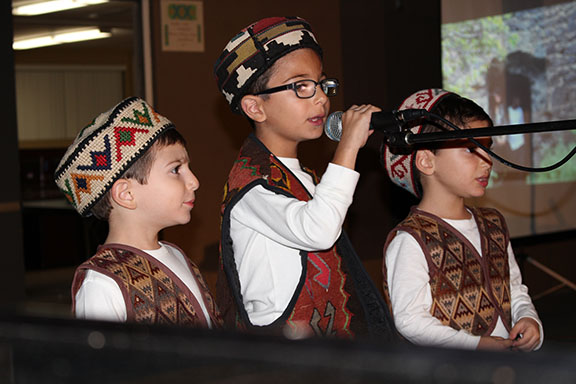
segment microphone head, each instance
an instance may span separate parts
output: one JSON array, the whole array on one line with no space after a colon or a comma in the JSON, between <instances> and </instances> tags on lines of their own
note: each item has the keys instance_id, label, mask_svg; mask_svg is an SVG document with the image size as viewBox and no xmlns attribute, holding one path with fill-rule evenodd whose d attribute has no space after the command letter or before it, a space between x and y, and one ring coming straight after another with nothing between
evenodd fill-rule
<instances>
[{"instance_id":1,"label":"microphone head","mask_svg":"<svg viewBox=\"0 0 576 384\"><path fill-rule=\"evenodd\" d=\"M336 111L329 115L325 122L324 131L327 137L334 141L340 141L342 133L342 117L343 111Z\"/></svg>"}]
</instances>

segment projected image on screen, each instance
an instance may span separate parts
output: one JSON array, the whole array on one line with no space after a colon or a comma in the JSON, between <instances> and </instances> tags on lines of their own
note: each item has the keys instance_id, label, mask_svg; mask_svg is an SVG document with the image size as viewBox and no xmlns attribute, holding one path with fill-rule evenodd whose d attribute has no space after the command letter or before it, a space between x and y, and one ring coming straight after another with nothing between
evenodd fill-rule
<instances>
[{"instance_id":1,"label":"projected image on screen","mask_svg":"<svg viewBox=\"0 0 576 384\"><path fill-rule=\"evenodd\" d=\"M472 99L482 106L493 119L496 126L576 119L576 1L545 2L552 5L522 9L514 2L504 0L480 2L457 0L443 0L442 43L443 87ZM576 228L576 219L567 216L576 216L576 160L572 160L556 170L543 173L529 173L515 170L495 161L489 189L482 203L500 208L511 223L511 234L518 236ZM511 162L530 167L544 167L556 163L569 153L576 145L576 123L574 130L529 134L506 135L494 137L493 151Z\"/></svg>"}]
</instances>

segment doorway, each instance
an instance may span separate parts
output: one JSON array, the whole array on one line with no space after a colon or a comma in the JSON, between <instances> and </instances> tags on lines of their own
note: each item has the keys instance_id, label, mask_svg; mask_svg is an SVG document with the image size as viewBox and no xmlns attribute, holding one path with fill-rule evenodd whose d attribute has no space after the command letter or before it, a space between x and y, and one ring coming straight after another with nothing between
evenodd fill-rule
<instances>
[{"instance_id":1,"label":"doorway","mask_svg":"<svg viewBox=\"0 0 576 384\"><path fill-rule=\"evenodd\" d=\"M78 132L100 113L110 108L126 96L144 96L143 55L141 33L141 2L137 0L110 0L105 3L67 10L31 16L13 15L13 41L18 42L27 37L93 28L106 33L108 37L85 41L27 49L14 49L14 59L20 172L23 251L24 255L26 303L23 309L28 313L50 316L70 316L70 287L75 267L93 254L106 235L108 225L93 218L81 218L66 201L54 183L53 175L61 157ZM23 1L14 0L11 5L15 7Z\"/></svg>"}]
</instances>

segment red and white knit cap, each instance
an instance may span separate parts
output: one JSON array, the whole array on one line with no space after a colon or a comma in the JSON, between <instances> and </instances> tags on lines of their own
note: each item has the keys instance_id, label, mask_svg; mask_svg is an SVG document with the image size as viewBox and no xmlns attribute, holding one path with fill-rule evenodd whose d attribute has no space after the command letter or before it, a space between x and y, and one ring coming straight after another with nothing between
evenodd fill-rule
<instances>
[{"instance_id":1,"label":"red and white knit cap","mask_svg":"<svg viewBox=\"0 0 576 384\"><path fill-rule=\"evenodd\" d=\"M403 188L417 197L420 197L416 187L413 170L415 158L415 151L399 153L394 151L394 149L385 144L383 156L383 163L390 179L397 185ZM399 110L410 109L423 109L430 111L441 98L452 93L441 89L426 89L415 92L411 95L400 105ZM415 134L420 133L424 125L418 125L409 129Z\"/></svg>"}]
</instances>

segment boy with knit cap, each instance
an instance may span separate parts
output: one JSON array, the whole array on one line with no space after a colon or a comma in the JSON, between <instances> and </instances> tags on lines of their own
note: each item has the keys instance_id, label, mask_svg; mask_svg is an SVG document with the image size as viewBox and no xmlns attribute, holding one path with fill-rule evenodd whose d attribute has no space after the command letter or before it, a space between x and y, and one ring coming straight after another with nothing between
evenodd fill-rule
<instances>
[{"instance_id":1,"label":"boy with knit cap","mask_svg":"<svg viewBox=\"0 0 576 384\"><path fill-rule=\"evenodd\" d=\"M162 324L187 325L201 327L219 327L221 320L216 305L197 267L187 258L182 250L173 244L158 241L159 231L168 227L189 222L199 182L189 167L189 160L184 140L169 120L155 112L144 100L134 97L124 100L110 110L101 114L80 132L63 157L55 173L56 183L69 201L82 216L93 214L100 219L108 221L109 231L105 244L99 247L96 254L77 268L72 285L73 311L77 318Z\"/></svg>"},{"instance_id":2,"label":"boy with knit cap","mask_svg":"<svg viewBox=\"0 0 576 384\"><path fill-rule=\"evenodd\" d=\"M512 249L504 217L496 209L466 206L465 199L482 196L488 184L492 161L486 152L469 140L463 139L419 147L407 153L385 146L384 161L387 172L393 182L421 199L417 207L412 208L407 218L390 232L384 250L383 276L385 293L390 302L395 323L399 333L415 344L471 349L519 350L530 351L539 348L543 339L542 325L522 280ZM440 89L427 89L416 92L403 102L400 109L424 109L446 119L461 129L493 126L492 121L482 108L470 100ZM437 122L419 121L411 130L415 133L452 129ZM485 147L491 147L491 138L475 139Z\"/></svg>"},{"instance_id":3,"label":"boy with knit cap","mask_svg":"<svg viewBox=\"0 0 576 384\"><path fill-rule=\"evenodd\" d=\"M313 172L301 166L298 157L298 146L301 142L320 138L330 105L328 97L336 93L338 82L323 75L322 52L308 22L298 17L269 17L256 22L245 28L230 41L214 66L217 83L233 111L248 118L255 130L244 143L228 177L222 205L221 264L217 299L225 320L230 326L242 329L266 329L271 332L283 332L291 337L315 336L334 336L348 338L361 335L372 335L389 338L393 336L393 325L384 302L368 276L341 228L359 176L354 170L357 153L370 135L369 126L371 114L378 109L369 105L354 106L343 115L344 131L333 158L320 182Z\"/></svg>"}]
</instances>

